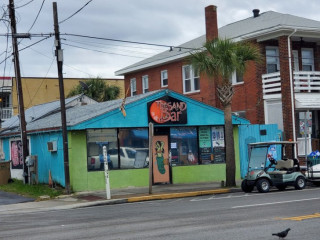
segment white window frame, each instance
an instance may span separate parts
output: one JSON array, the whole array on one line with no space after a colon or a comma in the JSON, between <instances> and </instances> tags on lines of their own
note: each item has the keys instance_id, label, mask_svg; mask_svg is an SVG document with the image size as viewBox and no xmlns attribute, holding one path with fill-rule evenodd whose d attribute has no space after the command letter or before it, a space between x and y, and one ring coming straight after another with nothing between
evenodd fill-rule
<instances>
[{"instance_id":1,"label":"white window frame","mask_svg":"<svg viewBox=\"0 0 320 240\"><path fill-rule=\"evenodd\" d=\"M243 75L242 77L242 81L239 81L238 83L237 78L237 73L238 72L234 71L231 76L230 79L230 83L231 81L232 85L237 85L245 83L244 82Z\"/></svg>"},{"instance_id":2,"label":"white window frame","mask_svg":"<svg viewBox=\"0 0 320 240\"><path fill-rule=\"evenodd\" d=\"M182 66L182 74L183 80L182 78L183 84L183 93L186 94L200 92L200 76L199 71L195 71L192 66L193 65L186 65ZM189 73L190 79L186 79L185 69L188 68L189 68ZM186 81L190 81L190 91L186 91ZM199 85L199 89L195 89L195 79L196 81L198 77Z\"/></svg>"},{"instance_id":3,"label":"white window frame","mask_svg":"<svg viewBox=\"0 0 320 240\"><path fill-rule=\"evenodd\" d=\"M277 66L276 72L279 72L280 70L279 52L279 48L274 46L267 46L266 49L266 67L267 73L269 73L268 70L268 58L276 58L276 66L277 64L276 68ZM275 50L276 55L274 56L268 56L267 54L267 50Z\"/></svg>"},{"instance_id":4,"label":"white window frame","mask_svg":"<svg viewBox=\"0 0 320 240\"><path fill-rule=\"evenodd\" d=\"M312 57L311 70L312 71L314 71L315 67L314 66L314 53L313 48L301 48L301 52L302 64L301 70L303 70L303 66L305 65L309 65L311 64L307 64L304 62L303 53L304 52L311 52Z\"/></svg>"},{"instance_id":5,"label":"white window frame","mask_svg":"<svg viewBox=\"0 0 320 240\"><path fill-rule=\"evenodd\" d=\"M149 91L148 76L149 75L146 75L142 76L142 89L143 93L147 93Z\"/></svg>"},{"instance_id":6,"label":"white window frame","mask_svg":"<svg viewBox=\"0 0 320 240\"><path fill-rule=\"evenodd\" d=\"M136 78L132 78L131 80L130 78L130 86L131 92L131 96L133 96L137 94L136 85Z\"/></svg>"},{"instance_id":7,"label":"white window frame","mask_svg":"<svg viewBox=\"0 0 320 240\"><path fill-rule=\"evenodd\" d=\"M168 71L166 70L162 70L161 73L161 87L167 87L168 85ZM167 84L164 84L164 80L167 80ZM166 74L166 78L165 78L164 74Z\"/></svg>"}]
</instances>

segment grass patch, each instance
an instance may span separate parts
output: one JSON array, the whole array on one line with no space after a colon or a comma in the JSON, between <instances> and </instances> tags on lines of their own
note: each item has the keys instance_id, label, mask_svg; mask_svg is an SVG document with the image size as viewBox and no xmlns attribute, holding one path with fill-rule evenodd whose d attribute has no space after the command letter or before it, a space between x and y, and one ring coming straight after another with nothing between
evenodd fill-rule
<instances>
[{"instance_id":1,"label":"grass patch","mask_svg":"<svg viewBox=\"0 0 320 240\"><path fill-rule=\"evenodd\" d=\"M63 189L59 189L49 188L49 186L40 184L36 185L32 185L24 184L23 181L14 179L13 182L3 185L0 186L0 190L7 192L16 193L23 196L28 197L34 198L38 198L45 195L50 196L50 198L53 198L58 196L64 193Z\"/></svg>"}]
</instances>

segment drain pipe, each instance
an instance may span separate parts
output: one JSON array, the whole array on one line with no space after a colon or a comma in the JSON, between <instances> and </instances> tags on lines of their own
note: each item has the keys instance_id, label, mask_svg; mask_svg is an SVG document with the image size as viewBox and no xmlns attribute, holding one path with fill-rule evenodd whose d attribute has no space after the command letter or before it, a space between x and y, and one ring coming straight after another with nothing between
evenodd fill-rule
<instances>
[{"instance_id":1,"label":"drain pipe","mask_svg":"<svg viewBox=\"0 0 320 240\"><path fill-rule=\"evenodd\" d=\"M291 104L292 117L293 135L293 141L296 141L296 134L295 117L295 109L294 105L293 82L292 63L291 62L291 43L290 39L293 34L296 33L297 29L293 29L295 30L288 36L288 51L289 65L290 83ZM297 158L297 148L295 143L294 148L295 148L294 153L294 158Z\"/></svg>"}]
</instances>

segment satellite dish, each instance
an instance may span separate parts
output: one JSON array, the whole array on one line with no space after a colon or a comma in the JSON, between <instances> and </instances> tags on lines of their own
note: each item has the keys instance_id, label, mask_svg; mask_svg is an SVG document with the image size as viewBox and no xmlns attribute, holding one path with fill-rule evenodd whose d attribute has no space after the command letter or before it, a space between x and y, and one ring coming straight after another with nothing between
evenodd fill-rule
<instances>
[{"instance_id":1,"label":"satellite dish","mask_svg":"<svg viewBox=\"0 0 320 240\"><path fill-rule=\"evenodd\" d=\"M83 92L85 90L89 90L89 87L85 82L79 81L80 86L81 85Z\"/></svg>"}]
</instances>

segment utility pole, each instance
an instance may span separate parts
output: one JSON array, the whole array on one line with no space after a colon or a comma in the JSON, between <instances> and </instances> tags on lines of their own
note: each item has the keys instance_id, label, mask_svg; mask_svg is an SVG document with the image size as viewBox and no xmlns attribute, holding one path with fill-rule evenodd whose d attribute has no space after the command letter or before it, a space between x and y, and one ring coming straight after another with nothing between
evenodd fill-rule
<instances>
[{"instance_id":1,"label":"utility pole","mask_svg":"<svg viewBox=\"0 0 320 240\"><path fill-rule=\"evenodd\" d=\"M23 168L24 184L28 183L28 168L26 164L26 158L28 154L27 136L26 129L25 115L24 108L23 93L22 89L21 76L20 70L19 55L17 40L16 23L15 15L14 0L9 0L9 13L11 21L12 44L13 46L14 64L15 68L16 84L18 96L19 110L20 126L22 149Z\"/></svg>"},{"instance_id":2,"label":"utility pole","mask_svg":"<svg viewBox=\"0 0 320 240\"><path fill-rule=\"evenodd\" d=\"M65 181L65 187L67 194L70 194L70 181L69 168L68 145L67 130L66 119L65 98L64 93L63 72L62 73L63 65L63 52L61 48L59 25L58 19L57 4L56 2L53 2L53 13L54 23L55 39L55 43L56 49L55 53L57 60L57 64L59 83L60 100L61 116L62 129L63 141L64 163Z\"/></svg>"}]
</instances>

